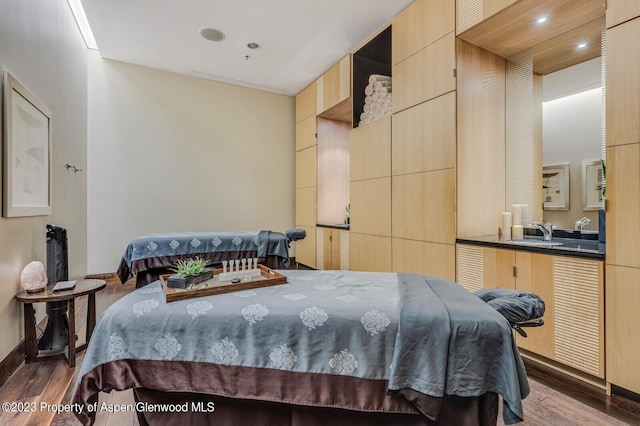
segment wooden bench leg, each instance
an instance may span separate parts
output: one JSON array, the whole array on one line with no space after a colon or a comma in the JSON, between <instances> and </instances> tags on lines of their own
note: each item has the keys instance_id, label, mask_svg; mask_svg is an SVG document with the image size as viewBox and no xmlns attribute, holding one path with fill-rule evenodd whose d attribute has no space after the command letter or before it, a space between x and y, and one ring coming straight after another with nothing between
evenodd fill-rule
<instances>
[{"instance_id":1,"label":"wooden bench leg","mask_svg":"<svg viewBox=\"0 0 640 426\"><path fill-rule=\"evenodd\" d=\"M36 361L38 351L36 335L35 314L32 303L24 303L24 316L25 338L25 363L32 363Z\"/></svg>"},{"instance_id":2,"label":"wooden bench leg","mask_svg":"<svg viewBox=\"0 0 640 426\"><path fill-rule=\"evenodd\" d=\"M71 368L75 367L76 350L75 327L75 299L71 298L68 302L68 335L67 339L68 349L68 363Z\"/></svg>"}]
</instances>

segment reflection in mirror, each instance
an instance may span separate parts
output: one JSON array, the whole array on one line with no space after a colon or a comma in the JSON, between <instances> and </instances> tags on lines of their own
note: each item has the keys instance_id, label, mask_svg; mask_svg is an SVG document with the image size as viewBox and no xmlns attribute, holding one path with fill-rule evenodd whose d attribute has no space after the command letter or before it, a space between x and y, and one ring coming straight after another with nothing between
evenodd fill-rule
<instances>
[{"instance_id":1,"label":"reflection in mirror","mask_svg":"<svg viewBox=\"0 0 640 426\"><path fill-rule=\"evenodd\" d=\"M596 58L544 76L542 80L543 101L542 105L543 117L542 121L543 137L543 167L548 167L568 163L568 194L564 194L567 200L565 209L548 208L552 204L545 201L551 197L545 197L545 193L555 194L556 188L543 187L544 218L560 228L573 229L576 222L585 217L590 218L590 224L584 229L597 230L597 207L583 199L583 164L598 162L601 157L602 124L603 116L603 101L600 58Z\"/></svg>"},{"instance_id":2,"label":"reflection in mirror","mask_svg":"<svg viewBox=\"0 0 640 426\"><path fill-rule=\"evenodd\" d=\"M604 19L598 19L512 56L507 59L506 127L507 169L506 208L522 203L528 205L527 219L531 221L543 218L561 229L574 229L576 221L588 216L590 223L585 230L597 230L597 205L585 204L582 195L582 176L583 162L591 164L604 157L604 42ZM553 198L556 208L552 210L543 209L543 166L559 166L568 165L568 184L566 209L557 209L557 197Z\"/></svg>"}]
</instances>

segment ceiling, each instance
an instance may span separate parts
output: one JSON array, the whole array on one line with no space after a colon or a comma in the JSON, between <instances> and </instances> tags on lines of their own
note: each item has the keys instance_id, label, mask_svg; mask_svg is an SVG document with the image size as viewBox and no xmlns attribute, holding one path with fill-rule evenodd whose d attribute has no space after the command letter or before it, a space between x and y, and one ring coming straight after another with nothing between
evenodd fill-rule
<instances>
[{"instance_id":1,"label":"ceiling","mask_svg":"<svg viewBox=\"0 0 640 426\"><path fill-rule=\"evenodd\" d=\"M321 1L301 0L181 0L81 0L102 57L120 61L287 95L295 95L376 32L389 24L394 16L414 0L325 0ZM214 42L204 39L200 34L201 28L214 28L225 33L224 41ZM246 47L249 42L259 43L259 48L253 50Z\"/></svg>"}]
</instances>

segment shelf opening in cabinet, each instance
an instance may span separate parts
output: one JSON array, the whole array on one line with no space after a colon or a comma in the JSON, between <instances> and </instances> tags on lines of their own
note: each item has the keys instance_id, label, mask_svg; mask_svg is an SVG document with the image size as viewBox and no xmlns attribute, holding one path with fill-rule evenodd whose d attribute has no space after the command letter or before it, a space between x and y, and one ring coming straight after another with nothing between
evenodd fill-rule
<instances>
[{"instance_id":1,"label":"shelf opening in cabinet","mask_svg":"<svg viewBox=\"0 0 640 426\"><path fill-rule=\"evenodd\" d=\"M353 128L358 127L364 110L365 102L365 89L369 82L370 75L377 74L383 75L391 77L391 26L389 26L361 48L353 54L353 65L352 69L353 79L352 96Z\"/></svg>"}]
</instances>

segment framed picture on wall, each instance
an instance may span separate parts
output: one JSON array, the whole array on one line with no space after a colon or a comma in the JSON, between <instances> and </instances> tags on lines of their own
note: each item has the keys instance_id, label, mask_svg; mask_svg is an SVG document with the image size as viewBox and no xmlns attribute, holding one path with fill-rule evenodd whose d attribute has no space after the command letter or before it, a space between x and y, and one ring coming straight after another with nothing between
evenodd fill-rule
<instances>
[{"instance_id":1,"label":"framed picture on wall","mask_svg":"<svg viewBox=\"0 0 640 426\"><path fill-rule=\"evenodd\" d=\"M9 217L51 215L51 113L45 104L32 94L15 78L5 70L4 79L3 152L3 216Z\"/></svg>"},{"instance_id":2,"label":"framed picture on wall","mask_svg":"<svg viewBox=\"0 0 640 426\"><path fill-rule=\"evenodd\" d=\"M583 211L592 211L604 208L603 189L603 170L601 160L596 160L592 161L582 161L582 189Z\"/></svg>"},{"instance_id":3,"label":"framed picture on wall","mask_svg":"<svg viewBox=\"0 0 640 426\"><path fill-rule=\"evenodd\" d=\"M560 164L558 165L543 166L542 192L543 210L569 210L569 164Z\"/></svg>"}]
</instances>

